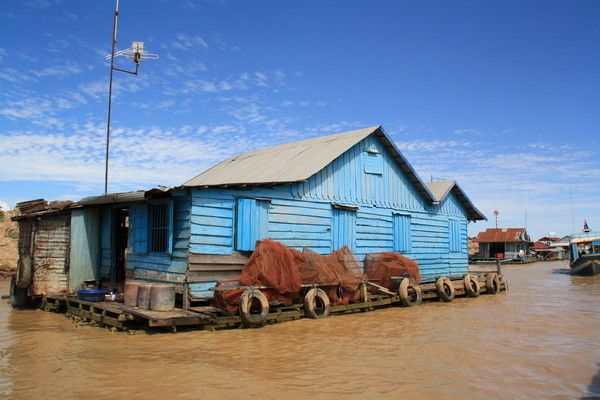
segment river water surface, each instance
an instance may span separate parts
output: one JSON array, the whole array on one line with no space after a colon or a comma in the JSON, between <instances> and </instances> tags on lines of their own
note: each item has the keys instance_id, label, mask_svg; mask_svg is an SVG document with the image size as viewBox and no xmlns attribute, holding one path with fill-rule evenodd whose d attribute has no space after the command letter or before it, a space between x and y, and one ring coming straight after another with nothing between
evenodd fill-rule
<instances>
[{"instance_id":1,"label":"river water surface","mask_svg":"<svg viewBox=\"0 0 600 400\"><path fill-rule=\"evenodd\" d=\"M0 305L0 398L33 399L145 399L163 397L187 399L214 398L280 398L284 399L341 398L549 399L582 398L600 393L600 277L574 277L564 274L565 261L504 267L510 290L505 294L481 296L475 299L457 299L451 303L428 303L412 308L391 308L318 320L305 319L256 329L213 332L197 331L130 336L96 327L79 326L62 315L37 310L13 311L4 299ZM0 282L0 293L8 293L8 282Z\"/></svg>"}]
</instances>

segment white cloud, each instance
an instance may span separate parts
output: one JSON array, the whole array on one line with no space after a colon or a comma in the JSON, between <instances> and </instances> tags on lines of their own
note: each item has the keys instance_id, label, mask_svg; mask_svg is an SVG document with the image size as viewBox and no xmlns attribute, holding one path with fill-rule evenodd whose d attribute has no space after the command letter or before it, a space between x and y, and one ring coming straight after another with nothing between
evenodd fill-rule
<instances>
[{"instance_id":1,"label":"white cloud","mask_svg":"<svg viewBox=\"0 0 600 400\"><path fill-rule=\"evenodd\" d=\"M219 161L233 154L242 152L253 144L249 139L239 135L240 128L233 125L218 125L207 127L205 131L211 134L199 136L191 133L197 131L193 126L185 125L177 129L152 127L140 129L121 128L113 130L111 145L110 179L115 184L133 184L149 186L160 184L174 185L179 184ZM74 125L68 134L61 133L47 134L29 132L15 133L5 133L0 136L0 148L4 149L0 156L0 181L16 181L23 180L92 183L102 179L104 152L104 124L87 123L82 126ZM231 134L228 141L223 141L221 134Z\"/></svg>"},{"instance_id":2,"label":"white cloud","mask_svg":"<svg viewBox=\"0 0 600 400\"><path fill-rule=\"evenodd\" d=\"M46 67L38 70L32 70L31 73L37 77L61 77L70 76L74 74L78 74L86 70L90 70L90 67L83 67L79 65L72 63L65 63L67 64Z\"/></svg>"},{"instance_id":3,"label":"white cloud","mask_svg":"<svg viewBox=\"0 0 600 400\"><path fill-rule=\"evenodd\" d=\"M595 160L593 153L580 149L566 149L551 143L537 143L499 147L484 142L445 140L401 140L396 144L426 182L432 177L457 180L478 208L489 217L493 208L501 209L501 226L523 226L527 223L527 227L534 238L551 229L566 234L571 231L570 191L573 190L573 206L576 220L585 218L582 210L595 210L600 213L600 204L588 204L600 185L600 167ZM470 225L471 235L493 225L493 220Z\"/></svg>"},{"instance_id":4,"label":"white cloud","mask_svg":"<svg viewBox=\"0 0 600 400\"><path fill-rule=\"evenodd\" d=\"M12 83L36 82L37 79L27 74L10 67L0 69L0 79Z\"/></svg>"},{"instance_id":5,"label":"white cloud","mask_svg":"<svg viewBox=\"0 0 600 400\"><path fill-rule=\"evenodd\" d=\"M205 49L209 47L206 41L202 37L197 35L191 36L184 34L180 34L167 45L163 45L163 48L168 48L185 51L196 48L203 48Z\"/></svg>"}]
</instances>

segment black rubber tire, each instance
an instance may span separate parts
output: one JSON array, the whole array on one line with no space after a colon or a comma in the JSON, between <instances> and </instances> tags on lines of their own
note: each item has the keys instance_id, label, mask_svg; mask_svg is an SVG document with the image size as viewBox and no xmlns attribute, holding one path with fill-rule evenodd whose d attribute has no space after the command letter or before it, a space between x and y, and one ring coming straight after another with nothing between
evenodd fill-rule
<instances>
[{"instance_id":1,"label":"black rubber tire","mask_svg":"<svg viewBox=\"0 0 600 400\"><path fill-rule=\"evenodd\" d=\"M464 285L464 290L468 297L478 297L480 294L481 290L477 278L470 274L466 274L463 281Z\"/></svg>"},{"instance_id":2,"label":"black rubber tire","mask_svg":"<svg viewBox=\"0 0 600 400\"><path fill-rule=\"evenodd\" d=\"M486 289L488 294L497 294L501 289L501 285L500 280L497 274L495 273L491 273L486 276Z\"/></svg>"},{"instance_id":3,"label":"black rubber tire","mask_svg":"<svg viewBox=\"0 0 600 400\"><path fill-rule=\"evenodd\" d=\"M23 308L27 305L29 301L27 288L19 288L17 284L17 278L14 274L11 279L10 290L10 302L13 308Z\"/></svg>"},{"instance_id":4,"label":"black rubber tire","mask_svg":"<svg viewBox=\"0 0 600 400\"><path fill-rule=\"evenodd\" d=\"M240 315L245 325L250 326L262 326L266 321L266 317L269 311L269 305L268 300L265 295L261 291L254 289L246 289L242 294L240 300ZM255 299L260 303L260 313L253 313L252 306Z\"/></svg>"},{"instance_id":5,"label":"black rubber tire","mask_svg":"<svg viewBox=\"0 0 600 400\"><path fill-rule=\"evenodd\" d=\"M414 306L420 304L422 301L422 292L419 285L414 282L408 278L403 278L399 286L399 294L401 305L409 307L410 306Z\"/></svg>"},{"instance_id":6,"label":"black rubber tire","mask_svg":"<svg viewBox=\"0 0 600 400\"><path fill-rule=\"evenodd\" d=\"M453 285L451 281L448 277L439 277L436 282L436 287L438 295L444 302L451 302L454 298L455 294L455 290Z\"/></svg>"},{"instance_id":7,"label":"black rubber tire","mask_svg":"<svg viewBox=\"0 0 600 400\"><path fill-rule=\"evenodd\" d=\"M306 294L304 300L304 307L305 315L309 318L316 319L320 319L327 318L330 313L330 301L328 296L322 289L318 288L311 288ZM321 303L319 308L319 302Z\"/></svg>"}]
</instances>

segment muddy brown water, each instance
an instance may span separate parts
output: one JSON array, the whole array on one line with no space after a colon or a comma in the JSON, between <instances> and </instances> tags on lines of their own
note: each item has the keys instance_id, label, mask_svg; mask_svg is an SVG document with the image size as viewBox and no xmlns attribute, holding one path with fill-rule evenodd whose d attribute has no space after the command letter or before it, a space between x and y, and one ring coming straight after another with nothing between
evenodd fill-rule
<instances>
[{"instance_id":1,"label":"muddy brown water","mask_svg":"<svg viewBox=\"0 0 600 400\"><path fill-rule=\"evenodd\" d=\"M214 332L196 331L133 336L96 327L79 327L62 315L37 310L13 311L4 299L0 305L0 398L35 399L143 399L163 397L189 399L279 398L283 399L342 398L548 399L581 398L600 392L600 277L574 277L559 272L566 267L564 261L504 267L510 290L506 294L482 296L476 299L457 299L451 303L428 303L412 308L391 308L318 320L302 320L253 329ZM9 282L0 282L0 293L7 294Z\"/></svg>"}]
</instances>

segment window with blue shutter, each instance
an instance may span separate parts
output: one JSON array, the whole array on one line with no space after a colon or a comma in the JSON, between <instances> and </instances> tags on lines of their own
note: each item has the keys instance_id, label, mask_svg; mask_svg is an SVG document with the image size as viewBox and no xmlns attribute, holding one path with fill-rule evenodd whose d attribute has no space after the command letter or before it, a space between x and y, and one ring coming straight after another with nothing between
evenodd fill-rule
<instances>
[{"instance_id":1,"label":"window with blue shutter","mask_svg":"<svg viewBox=\"0 0 600 400\"><path fill-rule=\"evenodd\" d=\"M238 198L236 205L236 250L241 251L251 251L255 249L256 241L267 237L268 233L268 213L270 202L266 200L262 200L250 198Z\"/></svg>"},{"instance_id":2,"label":"window with blue shutter","mask_svg":"<svg viewBox=\"0 0 600 400\"><path fill-rule=\"evenodd\" d=\"M148 208L146 204L139 205L131 206L130 210L131 216L131 227L133 235L133 253L148 253Z\"/></svg>"},{"instance_id":3,"label":"window with blue shutter","mask_svg":"<svg viewBox=\"0 0 600 400\"><path fill-rule=\"evenodd\" d=\"M394 251L398 252L407 253L411 251L411 219L410 215L394 214L393 217L393 245Z\"/></svg>"},{"instance_id":4,"label":"window with blue shutter","mask_svg":"<svg viewBox=\"0 0 600 400\"><path fill-rule=\"evenodd\" d=\"M449 219L449 252L461 252L461 231L460 227L461 225L459 220Z\"/></svg>"},{"instance_id":5,"label":"window with blue shutter","mask_svg":"<svg viewBox=\"0 0 600 400\"><path fill-rule=\"evenodd\" d=\"M377 174L379 175L383 174L383 158L381 154L374 152L365 152L363 157L364 161L364 165L365 173L373 174Z\"/></svg>"},{"instance_id":6,"label":"window with blue shutter","mask_svg":"<svg viewBox=\"0 0 600 400\"><path fill-rule=\"evenodd\" d=\"M337 208L334 207L333 211L332 234L332 250L338 250L345 245L353 251L356 251L356 210Z\"/></svg>"}]
</instances>

